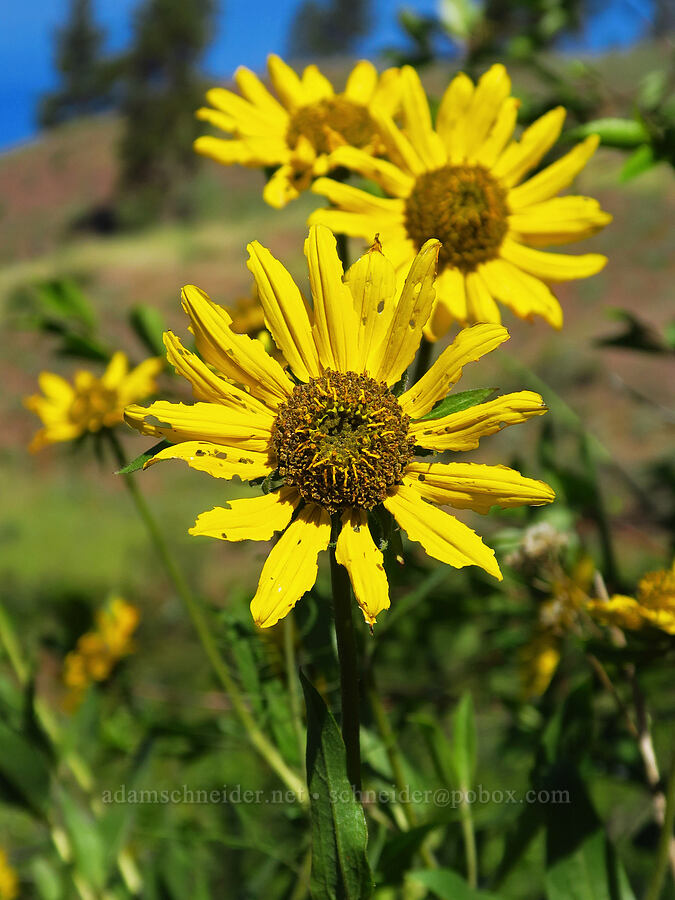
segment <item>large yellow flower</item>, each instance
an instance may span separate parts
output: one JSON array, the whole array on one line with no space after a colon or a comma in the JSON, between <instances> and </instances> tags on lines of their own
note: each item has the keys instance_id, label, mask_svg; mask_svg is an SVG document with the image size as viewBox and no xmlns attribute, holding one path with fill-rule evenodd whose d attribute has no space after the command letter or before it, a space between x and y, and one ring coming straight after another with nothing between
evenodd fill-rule
<instances>
[{"instance_id":1,"label":"large yellow flower","mask_svg":"<svg viewBox=\"0 0 675 900\"><path fill-rule=\"evenodd\" d=\"M647 626L658 629L675 636L675 560L669 570L659 570L646 574L638 584L637 596L614 595L608 600L594 600L589 602L587 608L593 617L604 623L632 630L639 630Z\"/></svg>"},{"instance_id":2,"label":"large yellow flower","mask_svg":"<svg viewBox=\"0 0 675 900\"><path fill-rule=\"evenodd\" d=\"M281 208L309 187L313 178L331 170L330 152L343 145L353 146L369 156L384 152L384 146L374 120L374 112L381 109L393 115L399 103L398 69L389 69L380 75L369 61L359 61L349 76L344 93L335 93L331 84L315 65L308 66L300 77L276 55L268 57L269 76L278 99L263 84L254 73L242 66L235 72L235 79L242 96L223 88L212 88L206 96L211 106L199 109L197 116L233 136L227 140L206 135L197 139L194 146L197 152L226 165L238 164L251 167L272 167L276 170L264 189L263 197L272 207Z\"/></svg>"},{"instance_id":3,"label":"large yellow flower","mask_svg":"<svg viewBox=\"0 0 675 900\"><path fill-rule=\"evenodd\" d=\"M256 623L266 628L285 616L316 579L318 553L336 540L336 560L347 568L357 601L368 624L390 604L382 554L371 534L371 512L384 506L413 541L421 543L429 555L458 568L474 564L501 579L494 553L473 530L432 503L486 513L494 504L503 507L551 502L552 488L506 467L458 462L445 463L414 459L416 446L437 452L467 450L477 446L481 437L546 412L540 395L525 390L438 418L426 417L459 378L464 365L497 348L509 335L500 325L486 324L463 330L420 380L398 397L392 390L414 358L433 303L433 286L439 243L428 241L416 257L397 303L394 269L376 245L344 274L331 231L313 226L305 245L313 304L311 311L285 267L257 242L250 244L248 265L254 276L270 333L288 363L288 370L268 355L260 342L232 332L230 316L195 286L185 287L181 296L201 358L186 349L171 331L164 336L170 363L193 384L195 404L160 402L127 408L125 420L142 433L167 439L175 444L158 452L147 464L174 458L218 478L264 479L265 492L258 497L235 500L200 515L190 533L234 541L271 539L276 532L283 532L265 562L251 609Z\"/></svg>"},{"instance_id":4,"label":"large yellow flower","mask_svg":"<svg viewBox=\"0 0 675 900\"><path fill-rule=\"evenodd\" d=\"M56 373L42 372L39 377L39 385L43 393L25 398L24 405L38 415L44 426L36 434L28 448L34 452L49 444L77 439L87 432L99 432L102 428L113 427L123 422L123 410L129 403L146 398L157 391L156 377L163 367L163 361L159 358L149 358L129 372L128 360L124 353L118 352L113 355L105 372L100 378L85 370L76 371L72 384Z\"/></svg>"},{"instance_id":5,"label":"large yellow flower","mask_svg":"<svg viewBox=\"0 0 675 900\"><path fill-rule=\"evenodd\" d=\"M406 66L400 73L404 127L401 131L385 111L372 112L387 149L387 159L376 159L355 147L341 147L331 155L332 164L350 168L375 181L388 196L378 196L324 177L315 182L312 190L327 197L335 208L315 211L309 222L325 224L335 231L368 239L378 232L398 272L404 276L418 250L430 237L441 240L436 306L426 333L431 340L443 334L452 322L501 322L497 299L523 319L541 316L558 329L562 324L562 309L547 283L591 276L604 267L607 258L596 253L576 256L546 252L538 248L578 240L594 234L612 219L593 199L580 196L556 197L557 192L569 185L594 152L599 140L593 135L524 183L522 178L536 166L559 136L566 113L562 107L551 110L526 129L520 140L511 140L516 123L518 101L510 95L510 79L503 65L494 65L475 85L463 72L454 78L442 98L434 129L426 96L416 71Z\"/></svg>"}]
</instances>

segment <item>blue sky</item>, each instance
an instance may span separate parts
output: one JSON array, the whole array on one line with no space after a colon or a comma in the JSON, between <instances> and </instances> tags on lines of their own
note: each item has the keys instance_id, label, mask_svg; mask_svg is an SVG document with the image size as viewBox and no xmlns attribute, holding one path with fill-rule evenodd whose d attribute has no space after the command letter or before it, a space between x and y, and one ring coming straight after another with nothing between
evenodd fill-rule
<instances>
[{"instance_id":1,"label":"blue sky","mask_svg":"<svg viewBox=\"0 0 675 900\"><path fill-rule=\"evenodd\" d=\"M0 36L0 109L2 113L0 132L0 149L29 139L37 133L34 118L37 99L54 84L53 55L53 34L66 15L70 0L21 0L4 4L2 32ZM288 28L300 0L220 0L214 39L206 60L207 70L216 77L224 78L239 64L261 70L268 52L284 53L287 45ZM629 45L644 34L649 26L651 0L607 0L598 4L599 10L589 22L585 32L573 45L576 50L595 51ZM396 23L396 11L403 5L425 14L436 8L436 0L373 0L375 27L359 48L360 53L375 56L382 48L401 43L401 33ZM110 50L122 49L129 40L132 14L139 0L93 0L97 19L107 34L107 43Z\"/></svg>"}]
</instances>

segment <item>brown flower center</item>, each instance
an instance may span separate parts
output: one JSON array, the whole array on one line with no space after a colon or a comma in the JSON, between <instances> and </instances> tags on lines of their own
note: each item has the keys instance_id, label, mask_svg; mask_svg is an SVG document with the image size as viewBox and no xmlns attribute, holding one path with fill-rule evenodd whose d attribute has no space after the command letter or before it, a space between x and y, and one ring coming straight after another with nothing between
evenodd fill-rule
<instances>
[{"instance_id":1,"label":"brown flower center","mask_svg":"<svg viewBox=\"0 0 675 900\"><path fill-rule=\"evenodd\" d=\"M483 166L444 166L419 176L406 202L405 221L408 234L419 249L429 238L438 238L442 243L439 258L439 271L449 265L465 272L473 271L479 264L495 257L507 230L508 209L505 190Z\"/></svg>"},{"instance_id":2,"label":"brown flower center","mask_svg":"<svg viewBox=\"0 0 675 900\"><path fill-rule=\"evenodd\" d=\"M330 513L352 507L371 509L384 500L390 487L399 481L412 455L414 440L408 436L409 418L403 412L396 398L385 384L355 373L342 374L329 370L320 377L296 386L290 398L279 410L273 431L272 448L276 455L279 473L287 484L296 486L305 500L319 503Z\"/></svg>"},{"instance_id":3,"label":"brown flower center","mask_svg":"<svg viewBox=\"0 0 675 900\"><path fill-rule=\"evenodd\" d=\"M376 127L366 107L355 103L341 96L336 96L299 108L291 117L287 132L287 141L290 147L295 147L301 135L307 138L318 153L328 153L335 149L330 140L331 131L341 135L347 144L359 148L365 147L372 142L376 135Z\"/></svg>"}]
</instances>

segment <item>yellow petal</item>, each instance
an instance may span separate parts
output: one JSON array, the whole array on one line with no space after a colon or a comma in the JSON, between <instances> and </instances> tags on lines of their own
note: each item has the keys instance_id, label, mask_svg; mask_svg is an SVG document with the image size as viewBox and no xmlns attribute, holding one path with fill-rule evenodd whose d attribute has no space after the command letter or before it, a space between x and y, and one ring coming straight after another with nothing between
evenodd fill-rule
<instances>
[{"instance_id":1,"label":"yellow petal","mask_svg":"<svg viewBox=\"0 0 675 900\"><path fill-rule=\"evenodd\" d=\"M467 307L467 318L469 322L501 323L501 316L499 310L487 286L478 271L467 273L465 279Z\"/></svg>"},{"instance_id":2,"label":"yellow petal","mask_svg":"<svg viewBox=\"0 0 675 900\"><path fill-rule=\"evenodd\" d=\"M323 366L342 372L355 371L358 364L357 323L351 292L343 280L343 268L337 252L335 237L325 226L310 226L309 235L305 243L305 253L308 263L311 290L314 303L314 324L313 329L320 361Z\"/></svg>"},{"instance_id":3,"label":"yellow petal","mask_svg":"<svg viewBox=\"0 0 675 900\"><path fill-rule=\"evenodd\" d=\"M254 105L262 109L267 117L273 117L279 121L280 126L288 124L288 114L284 108L253 72L244 66L240 66L235 72L235 80L244 97Z\"/></svg>"},{"instance_id":4,"label":"yellow petal","mask_svg":"<svg viewBox=\"0 0 675 900\"><path fill-rule=\"evenodd\" d=\"M454 322L467 323L467 312L465 278L464 273L455 268L445 268L437 277L435 284L436 297L433 310L424 332L428 340L435 341L447 333Z\"/></svg>"},{"instance_id":5,"label":"yellow petal","mask_svg":"<svg viewBox=\"0 0 675 900\"><path fill-rule=\"evenodd\" d=\"M38 384L43 393L50 399L64 404L70 402L74 395L74 390L71 384L64 378L54 373L43 371L38 377Z\"/></svg>"},{"instance_id":6,"label":"yellow petal","mask_svg":"<svg viewBox=\"0 0 675 900\"><path fill-rule=\"evenodd\" d=\"M166 438L173 442L202 440L227 445L235 445L245 450L266 451L270 442L272 420L244 410L234 410L222 405L201 402L190 405L165 401L157 401L146 407L131 405L125 409L124 417L129 425L144 434Z\"/></svg>"},{"instance_id":7,"label":"yellow petal","mask_svg":"<svg viewBox=\"0 0 675 900\"><path fill-rule=\"evenodd\" d=\"M304 90L307 104L320 102L321 100L330 98L334 95L334 91L330 82L320 71L316 65L313 64L306 67L303 72L302 79L302 83Z\"/></svg>"},{"instance_id":8,"label":"yellow petal","mask_svg":"<svg viewBox=\"0 0 675 900\"><path fill-rule=\"evenodd\" d=\"M267 476L274 468L267 451L242 450L240 446L231 446L198 441L185 441L181 443L170 446L160 451L144 464L145 469L158 462L174 459L184 461L190 468L205 472L213 477L227 479L238 478L245 481Z\"/></svg>"},{"instance_id":9,"label":"yellow petal","mask_svg":"<svg viewBox=\"0 0 675 900\"><path fill-rule=\"evenodd\" d=\"M369 531L366 511L353 509L345 512L342 517L342 527L336 545L336 561L348 570L355 597L367 623L372 626L380 612L390 606L388 582L383 563L383 555L376 546Z\"/></svg>"},{"instance_id":10,"label":"yellow petal","mask_svg":"<svg viewBox=\"0 0 675 900\"><path fill-rule=\"evenodd\" d=\"M270 118L264 109L260 109L237 94L224 88L219 87L210 89L207 93L207 99L211 106L224 113L234 126L226 127L225 130L232 130L239 136L249 134L264 134L270 123ZM199 118L207 118L202 113Z\"/></svg>"},{"instance_id":11,"label":"yellow petal","mask_svg":"<svg viewBox=\"0 0 675 900\"><path fill-rule=\"evenodd\" d=\"M306 103L306 93L298 75L277 55L271 54L268 58L268 70L274 89L287 109L294 109Z\"/></svg>"},{"instance_id":12,"label":"yellow petal","mask_svg":"<svg viewBox=\"0 0 675 900\"><path fill-rule=\"evenodd\" d=\"M282 487L280 491L256 497L228 501L227 508L217 507L199 515L194 525L189 531L190 535L205 536L230 541L254 540L261 541L271 540L275 532L283 531L289 523L300 498L296 489L291 487Z\"/></svg>"},{"instance_id":13,"label":"yellow petal","mask_svg":"<svg viewBox=\"0 0 675 900\"><path fill-rule=\"evenodd\" d=\"M499 324L478 324L461 330L451 345L447 347L420 380L399 397L399 401L405 413L413 419L417 419L429 412L437 401L445 397L451 386L459 380L466 364L477 360L494 350L509 338L509 332Z\"/></svg>"},{"instance_id":14,"label":"yellow petal","mask_svg":"<svg viewBox=\"0 0 675 900\"><path fill-rule=\"evenodd\" d=\"M269 356L260 342L245 335L237 335L231 328L232 319L225 309L212 302L206 293L189 284L182 290L182 305L190 320L198 351L205 361L212 365L226 377L246 386L250 392L271 407L275 408L292 392L293 384L278 362Z\"/></svg>"},{"instance_id":15,"label":"yellow petal","mask_svg":"<svg viewBox=\"0 0 675 900\"><path fill-rule=\"evenodd\" d=\"M502 103L494 123L488 135L482 144L475 152L475 161L488 168L492 168L501 153L512 135L516 126L518 109L521 101L514 97L508 97Z\"/></svg>"},{"instance_id":16,"label":"yellow petal","mask_svg":"<svg viewBox=\"0 0 675 900\"><path fill-rule=\"evenodd\" d=\"M359 371L372 372L378 367L380 361L378 351L384 335L390 325L394 310L396 289L396 276L393 266L384 255L380 243L376 242L359 260L351 266L346 275L346 281L353 297L359 329Z\"/></svg>"},{"instance_id":17,"label":"yellow petal","mask_svg":"<svg viewBox=\"0 0 675 900\"><path fill-rule=\"evenodd\" d=\"M373 235L379 230L386 226L387 219L391 218L402 223L405 209L403 201L397 198L393 199L378 197L373 194L328 178L319 178L312 184L312 192L323 195L332 203L344 210L371 215L375 217L372 223ZM310 215L310 224L314 224L311 217L326 211L320 210Z\"/></svg>"},{"instance_id":18,"label":"yellow petal","mask_svg":"<svg viewBox=\"0 0 675 900\"><path fill-rule=\"evenodd\" d=\"M529 391L515 392L435 420L427 420L411 423L410 433L419 445L429 449L462 451L478 448L480 438L494 433L506 426L521 423L532 417L544 414L548 410L539 394Z\"/></svg>"},{"instance_id":19,"label":"yellow petal","mask_svg":"<svg viewBox=\"0 0 675 900\"><path fill-rule=\"evenodd\" d=\"M164 335L164 342L167 352L167 359L179 375L185 377L192 386L194 395L197 400L223 404L234 409L247 410L272 420L274 414L259 400L216 374L195 354L187 350L176 335L167 331Z\"/></svg>"},{"instance_id":20,"label":"yellow petal","mask_svg":"<svg viewBox=\"0 0 675 900\"><path fill-rule=\"evenodd\" d=\"M407 466L404 482L409 482L426 499L436 503L462 509L468 508L482 514L488 513L493 505L506 508L528 505L536 506L551 502L555 499L555 492L544 482L525 477L518 472L505 466L470 463L430 463L414 461Z\"/></svg>"},{"instance_id":21,"label":"yellow petal","mask_svg":"<svg viewBox=\"0 0 675 900\"><path fill-rule=\"evenodd\" d=\"M300 380L305 381L320 374L320 367L308 309L299 289L285 267L266 249L257 240L248 245L249 258L247 265L255 279L267 326L276 344L293 371Z\"/></svg>"},{"instance_id":22,"label":"yellow petal","mask_svg":"<svg viewBox=\"0 0 675 900\"><path fill-rule=\"evenodd\" d=\"M400 485L393 495L384 500L384 505L392 514L400 526L407 534L410 540L421 543L428 555L456 568L461 568L468 565L477 565L498 579L503 579L493 550L485 545L480 537L467 526L454 517L424 501L416 490L406 485Z\"/></svg>"},{"instance_id":23,"label":"yellow petal","mask_svg":"<svg viewBox=\"0 0 675 900\"><path fill-rule=\"evenodd\" d=\"M514 212L549 199L571 183L576 176L585 166L597 148L599 141L598 135L592 135L571 150L560 159L550 165L521 185L510 190L508 196L509 208Z\"/></svg>"},{"instance_id":24,"label":"yellow petal","mask_svg":"<svg viewBox=\"0 0 675 900\"><path fill-rule=\"evenodd\" d=\"M414 179L395 165L382 159L373 156L365 151L349 146L343 146L334 151L330 157L331 166L338 167L342 166L356 172L380 185L386 192L394 197L401 198L408 197L414 184Z\"/></svg>"},{"instance_id":25,"label":"yellow petal","mask_svg":"<svg viewBox=\"0 0 675 900\"><path fill-rule=\"evenodd\" d=\"M128 373L128 361L126 356L122 351L118 351L113 354L101 379L103 386L108 389L116 389Z\"/></svg>"},{"instance_id":26,"label":"yellow petal","mask_svg":"<svg viewBox=\"0 0 675 900\"><path fill-rule=\"evenodd\" d=\"M400 96L401 92L400 77L400 70L396 67L391 67L380 74L375 90L369 104L370 111L379 110L392 118L398 113L400 106Z\"/></svg>"},{"instance_id":27,"label":"yellow petal","mask_svg":"<svg viewBox=\"0 0 675 900\"><path fill-rule=\"evenodd\" d=\"M311 181L311 170L308 170L306 180L301 182L296 178L297 172L293 165L285 164L280 166L267 182L263 190L263 198L267 204L276 209L282 209L290 202L299 196L300 190L308 188Z\"/></svg>"},{"instance_id":28,"label":"yellow petal","mask_svg":"<svg viewBox=\"0 0 675 900\"><path fill-rule=\"evenodd\" d=\"M602 270L607 262L607 258L600 254L583 254L577 256L559 253L552 253L530 248L518 243L507 237L504 240L500 249L500 255L511 263L536 277L552 281L564 281L592 276Z\"/></svg>"},{"instance_id":29,"label":"yellow petal","mask_svg":"<svg viewBox=\"0 0 675 900\"><path fill-rule=\"evenodd\" d=\"M380 364L377 374L373 376L376 380L383 381L390 385L395 383L413 360L422 336L422 331L431 313L434 299L434 282L440 242L433 239L426 242L412 263L388 330L384 336L379 350Z\"/></svg>"},{"instance_id":30,"label":"yellow petal","mask_svg":"<svg viewBox=\"0 0 675 900\"><path fill-rule=\"evenodd\" d=\"M397 126L391 116L371 105L370 110L386 149L386 155L389 160L409 175L416 176L425 171L425 164L410 140Z\"/></svg>"},{"instance_id":31,"label":"yellow petal","mask_svg":"<svg viewBox=\"0 0 675 900\"><path fill-rule=\"evenodd\" d=\"M555 198L524 208L509 217L508 222L510 231L516 239L537 246L566 243L592 236L612 221L612 216L602 210L598 202L592 198L580 196L565 196Z\"/></svg>"},{"instance_id":32,"label":"yellow petal","mask_svg":"<svg viewBox=\"0 0 675 900\"><path fill-rule=\"evenodd\" d=\"M165 364L163 359L159 357L153 357L145 360L129 372L118 389L119 395L123 400L122 406L137 400L144 399L157 391L156 378L163 369Z\"/></svg>"},{"instance_id":33,"label":"yellow petal","mask_svg":"<svg viewBox=\"0 0 675 900\"><path fill-rule=\"evenodd\" d=\"M444 143L451 162L456 163L461 162L465 157L465 140L466 134L465 120L466 114L470 106L474 91L474 85L470 78L464 73L460 72L451 82L442 97L437 116L436 127L437 131Z\"/></svg>"},{"instance_id":34,"label":"yellow petal","mask_svg":"<svg viewBox=\"0 0 675 900\"><path fill-rule=\"evenodd\" d=\"M256 624L261 627L270 627L287 615L300 598L314 585L318 569L317 560L318 553L328 548L331 532L330 517L324 509L314 504L310 504L304 507L271 550L262 570L257 591L251 603L251 613Z\"/></svg>"},{"instance_id":35,"label":"yellow petal","mask_svg":"<svg viewBox=\"0 0 675 900\"><path fill-rule=\"evenodd\" d=\"M377 85L378 78L377 71L372 63L367 60L361 60L355 66L348 78L344 93L344 97L358 104L367 105L370 101Z\"/></svg>"},{"instance_id":36,"label":"yellow petal","mask_svg":"<svg viewBox=\"0 0 675 900\"><path fill-rule=\"evenodd\" d=\"M213 160L223 165L241 165L245 166L274 165L281 161L277 158L272 161L257 159L243 140L225 140L208 135L209 136L201 136L194 141L193 149L200 155Z\"/></svg>"},{"instance_id":37,"label":"yellow petal","mask_svg":"<svg viewBox=\"0 0 675 900\"><path fill-rule=\"evenodd\" d=\"M492 172L509 186L516 184L530 170L535 167L560 136L566 113L564 107L557 107L542 116L524 131L520 139L509 144L492 168Z\"/></svg>"},{"instance_id":38,"label":"yellow petal","mask_svg":"<svg viewBox=\"0 0 675 900\"><path fill-rule=\"evenodd\" d=\"M404 66L401 71L401 97L408 138L426 169L431 170L444 166L448 160L441 138L434 132L428 102L418 74L415 69L410 66Z\"/></svg>"},{"instance_id":39,"label":"yellow petal","mask_svg":"<svg viewBox=\"0 0 675 900\"><path fill-rule=\"evenodd\" d=\"M561 329L563 322L563 314L559 303L548 286L538 279L528 274L504 259L496 259L482 265L479 270L482 277L493 295L512 310L518 317L531 321L534 315L541 316L556 329Z\"/></svg>"},{"instance_id":40,"label":"yellow petal","mask_svg":"<svg viewBox=\"0 0 675 900\"><path fill-rule=\"evenodd\" d=\"M226 132L235 132L237 127L236 120L230 115L220 110L213 109L209 107L200 107L195 113L195 117L201 121L205 121Z\"/></svg>"},{"instance_id":41,"label":"yellow petal","mask_svg":"<svg viewBox=\"0 0 675 900\"><path fill-rule=\"evenodd\" d=\"M505 67L500 64L495 64L479 79L466 115L466 121L465 152L468 159L473 158L484 142L500 110L502 103L509 95L511 88L511 82Z\"/></svg>"}]
</instances>

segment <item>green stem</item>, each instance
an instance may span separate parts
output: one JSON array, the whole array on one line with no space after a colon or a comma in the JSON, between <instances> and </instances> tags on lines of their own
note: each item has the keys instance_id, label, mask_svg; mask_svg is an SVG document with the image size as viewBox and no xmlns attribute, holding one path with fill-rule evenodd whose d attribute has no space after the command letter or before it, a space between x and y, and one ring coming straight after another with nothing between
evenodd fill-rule
<instances>
[{"instance_id":1,"label":"green stem","mask_svg":"<svg viewBox=\"0 0 675 900\"><path fill-rule=\"evenodd\" d=\"M666 793L666 804L665 815L657 850L656 862L645 898L645 900L658 900L660 895L671 856L672 837L675 820L675 756L674 754Z\"/></svg>"},{"instance_id":2,"label":"green stem","mask_svg":"<svg viewBox=\"0 0 675 900\"><path fill-rule=\"evenodd\" d=\"M340 674L342 721L342 734L346 749L347 769L348 777L356 793L361 791L359 709L359 696L356 639L352 615L351 589L347 570L336 561L335 549L330 547L330 565L334 612Z\"/></svg>"},{"instance_id":3,"label":"green stem","mask_svg":"<svg viewBox=\"0 0 675 900\"><path fill-rule=\"evenodd\" d=\"M423 337L419 347L415 362L412 383L416 384L428 370L430 366L433 347L433 343Z\"/></svg>"},{"instance_id":4,"label":"green stem","mask_svg":"<svg viewBox=\"0 0 675 900\"><path fill-rule=\"evenodd\" d=\"M259 729L246 705L225 659L220 653L205 615L170 553L160 529L133 477L131 474L122 476L138 512L145 525L157 552L174 586L186 609L209 661L231 702L234 710L254 747L303 805L307 803L306 792L302 780L287 765L277 750ZM108 433L111 445L121 469L126 465L126 457L116 434L111 429Z\"/></svg>"},{"instance_id":5,"label":"green stem","mask_svg":"<svg viewBox=\"0 0 675 900\"><path fill-rule=\"evenodd\" d=\"M302 717L302 710L298 688L297 667L294 644L294 621L292 616L286 616L283 621L284 652L287 682L292 721L298 744L300 761L304 761L305 749L305 739L303 734Z\"/></svg>"},{"instance_id":6,"label":"green stem","mask_svg":"<svg viewBox=\"0 0 675 900\"><path fill-rule=\"evenodd\" d=\"M477 867L477 858L475 834L471 806L472 805L463 798L460 807L460 818L464 844L467 875L467 881L470 887L474 889L477 887L477 880L478 876Z\"/></svg>"}]
</instances>

